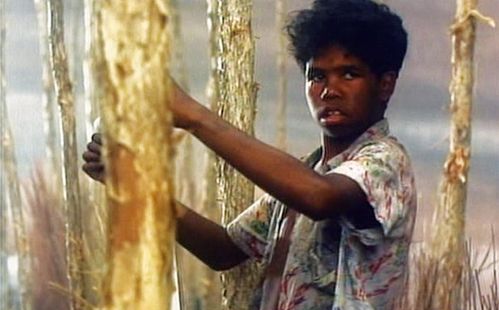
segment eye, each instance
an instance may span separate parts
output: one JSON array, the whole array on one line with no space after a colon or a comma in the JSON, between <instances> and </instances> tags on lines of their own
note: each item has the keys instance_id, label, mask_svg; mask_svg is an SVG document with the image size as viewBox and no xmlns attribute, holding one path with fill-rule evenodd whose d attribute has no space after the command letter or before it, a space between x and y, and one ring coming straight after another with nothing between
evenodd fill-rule
<instances>
[{"instance_id":1,"label":"eye","mask_svg":"<svg viewBox=\"0 0 499 310\"><path fill-rule=\"evenodd\" d=\"M324 81L326 77L324 73L320 72L321 71L310 70L307 75L307 79L310 81L318 83Z\"/></svg>"},{"instance_id":2,"label":"eye","mask_svg":"<svg viewBox=\"0 0 499 310\"><path fill-rule=\"evenodd\" d=\"M343 78L346 80L353 80L358 77L360 76L356 71L352 70L345 70L343 74Z\"/></svg>"},{"instance_id":3,"label":"eye","mask_svg":"<svg viewBox=\"0 0 499 310\"><path fill-rule=\"evenodd\" d=\"M344 75L343 75L346 80L352 80L356 77L354 73L350 72L345 72Z\"/></svg>"}]
</instances>

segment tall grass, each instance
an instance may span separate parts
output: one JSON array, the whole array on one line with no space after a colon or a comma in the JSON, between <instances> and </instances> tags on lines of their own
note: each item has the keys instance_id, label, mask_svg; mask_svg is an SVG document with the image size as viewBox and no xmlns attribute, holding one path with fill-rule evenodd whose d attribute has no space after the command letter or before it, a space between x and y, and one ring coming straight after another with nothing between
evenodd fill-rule
<instances>
[{"instance_id":1,"label":"tall grass","mask_svg":"<svg viewBox=\"0 0 499 310\"><path fill-rule=\"evenodd\" d=\"M39 168L34 173L25 187L25 207L31 221L28 230L28 239L31 246L31 267L34 272L31 273L31 281L33 305L33 309L42 310L69 309L68 281L66 274L65 241L64 214L60 199L60 189L54 186L53 178L49 180Z\"/></svg>"},{"instance_id":2,"label":"tall grass","mask_svg":"<svg viewBox=\"0 0 499 310\"><path fill-rule=\"evenodd\" d=\"M442 309L463 310L494 310L499 309L499 281L498 277L499 265L494 234L492 232L490 244L486 250L472 245L471 241L466 243L462 272L457 279L458 283L451 283L451 287L443 287L444 291L451 292L456 285L461 288L454 297L462 302L446 308L441 308L436 302L438 294L436 283L439 278L444 276L448 269L444 267L445 261L436 260L431 247L427 242L415 243L412 246L410 261L410 272L404 293L394 309L414 310L425 309L438 310Z\"/></svg>"}]
</instances>

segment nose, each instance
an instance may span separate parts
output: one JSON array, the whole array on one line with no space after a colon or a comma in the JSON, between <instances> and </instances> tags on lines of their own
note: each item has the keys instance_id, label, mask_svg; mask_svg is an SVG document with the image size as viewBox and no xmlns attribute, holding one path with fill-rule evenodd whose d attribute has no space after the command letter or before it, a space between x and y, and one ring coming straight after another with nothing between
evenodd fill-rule
<instances>
[{"instance_id":1,"label":"nose","mask_svg":"<svg viewBox=\"0 0 499 310\"><path fill-rule=\"evenodd\" d=\"M323 100L335 98L339 96L338 92L332 87L328 85L325 85L320 95L320 99Z\"/></svg>"},{"instance_id":2,"label":"nose","mask_svg":"<svg viewBox=\"0 0 499 310\"><path fill-rule=\"evenodd\" d=\"M329 92L327 87L324 87L322 93L320 95L321 100L324 100L328 93Z\"/></svg>"}]
</instances>

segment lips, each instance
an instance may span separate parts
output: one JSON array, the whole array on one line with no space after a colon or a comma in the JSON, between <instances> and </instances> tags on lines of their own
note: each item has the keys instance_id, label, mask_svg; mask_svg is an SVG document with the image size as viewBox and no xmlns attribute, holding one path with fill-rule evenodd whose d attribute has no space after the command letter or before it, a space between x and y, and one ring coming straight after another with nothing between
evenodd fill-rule
<instances>
[{"instance_id":1,"label":"lips","mask_svg":"<svg viewBox=\"0 0 499 310\"><path fill-rule=\"evenodd\" d=\"M323 125L337 125L342 123L346 120L346 116L341 110L337 109L329 108L325 109L319 113L319 122Z\"/></svg>"}]
</instances>

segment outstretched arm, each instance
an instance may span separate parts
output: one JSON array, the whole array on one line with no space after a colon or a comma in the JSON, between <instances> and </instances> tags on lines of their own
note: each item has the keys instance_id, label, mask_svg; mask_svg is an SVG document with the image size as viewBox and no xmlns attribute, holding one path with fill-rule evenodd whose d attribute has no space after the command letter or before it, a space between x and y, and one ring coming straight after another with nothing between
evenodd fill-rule
<instances>
[{"instance_id":1,"label":"outstretched arm","mask_svg":"<svg viewBox=\"0 0 499 310\"><path fill-rule=\"evenodd\" d=\"M239 130L199 103L189 96L173 83L174 97L172 108L176 126L187 130L193 134L202 142L257 185L288 206L316 220L320 220L337 216L341 214L366 214L365 211L371 210L364 193L357 183L345 176L337 174L320 175L292 156L260 141Z\"/></svg>"}]
</instances>

